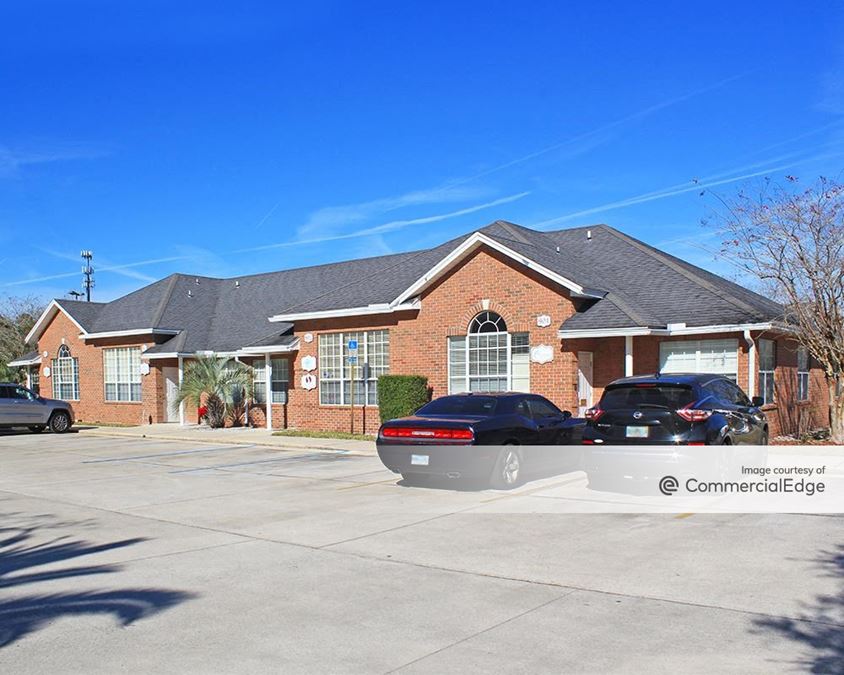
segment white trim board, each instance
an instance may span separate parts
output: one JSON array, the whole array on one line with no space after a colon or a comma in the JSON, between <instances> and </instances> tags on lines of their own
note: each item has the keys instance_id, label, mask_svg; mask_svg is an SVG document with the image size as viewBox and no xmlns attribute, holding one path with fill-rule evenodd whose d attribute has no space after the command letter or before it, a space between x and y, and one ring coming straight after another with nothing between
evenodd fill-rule
<instances>
[{"instance_id":1,"label":"white trim board","mask_svg":"<svg viewBox=\"0 0 844 675\"><path fill-rule=\"evenodd\" d=\"M421 308L421 301L415 299L411 301L397 304L388 303L372 304L367 306L308 312L281 314L269 317L270 322L283 322L300 321L316 319L350 317L368 315L387 314L396 312L417 310Z\"/></svg>"},{"instance_id":2,"label":"white trim board","mask_svg":"<svg viewBox=\"0 0 844 675\"><path fill-rule=\"evenodd\" d=\"M684 324L675 324L665 328L637 327L576 330L558 330L558 338L565 339L631 336L669 336L696 335L741 332L753 330L770 330L774 328L774 324L770 323L736 324L713 325L688 327Z\"/></svg>"},{"instance_id":3,"label":"white trim board","mask_svg":"<svg viewBox=\"0 0 844 675\"><path fill-rule=\"evenodd\" d=\"M83 340L105 338L128 336L147 335L176 335L182 331L173 329L144 328L140 329L136 329L108 331L93 333L85 333L79 336Z\"/></svg>"}]
</instances>

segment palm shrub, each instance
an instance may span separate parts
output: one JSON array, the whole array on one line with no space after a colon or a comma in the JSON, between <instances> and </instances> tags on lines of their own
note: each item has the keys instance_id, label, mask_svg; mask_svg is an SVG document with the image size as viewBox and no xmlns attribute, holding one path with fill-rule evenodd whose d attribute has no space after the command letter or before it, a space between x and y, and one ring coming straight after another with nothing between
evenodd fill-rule
<instances>
[{"instance_id":1,"label":"palm shrub","mask_svg":"<svg viewBox=\"0 0 844 675\"><path fill-rule=\"evenodd\" d=\"M213 428L221 428L225 426L226 419L243 399L252 395L252 368L228 358L199 356L187 363L174 405L176 408L185 400L197 406L205 406L207 423Z\"/></svg>"}]
</instances>

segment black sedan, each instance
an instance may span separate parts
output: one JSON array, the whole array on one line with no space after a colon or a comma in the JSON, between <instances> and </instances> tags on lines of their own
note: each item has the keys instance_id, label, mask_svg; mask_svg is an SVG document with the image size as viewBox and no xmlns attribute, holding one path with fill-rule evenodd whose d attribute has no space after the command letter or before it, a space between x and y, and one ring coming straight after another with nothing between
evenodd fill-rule
<instances>
[{"instance_id":1,"label":"black sedan","mask_svg":"<svg viewBox=\"0 0 844 675\"><path fill-rule=\"evenodd\" d=\"M587 425L583 435L583 444L709 445L768 444L768 423L760 408L762 401L758 398L751 400L734 381L724 376L709 374L657 374L648 376L627 377L614 381L606 387L600 402L586 413Z\"/></svg>"},{"instance_id":2,"label":"black sedan","mask_svg":"<svg viewBox=\"0 0 844 675\"><path fill-rule=\"evenodd\" d=\"M433 475L460 478L489 480L493 487L507 489L517 486L527 473L558 467L573 459L571 453L555 446L579 443L584 420L572 418L570 411L561 411L553 403L538 395L519 393L470 393L441 397L426 404L412 416L388 421L381 426L377 440L379 457L386 467L411 482L420 477Z\"/></svg>"}]
</instances>

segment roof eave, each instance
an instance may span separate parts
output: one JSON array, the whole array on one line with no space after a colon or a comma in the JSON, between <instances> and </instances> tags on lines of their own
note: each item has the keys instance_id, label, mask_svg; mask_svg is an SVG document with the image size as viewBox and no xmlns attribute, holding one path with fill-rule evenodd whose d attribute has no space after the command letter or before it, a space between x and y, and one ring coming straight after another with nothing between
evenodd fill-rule
<instances>
[{"instance_id":1,"label":"roof eave","mask_svg":"<svg viewBox=\"0 0 844 675\"><path fill-rule=\"evenodd\" d=\"M269 317L270 322L292 322L318 319L351 317L367 315L388 314L397 312L417 310L421 308L421 300L415 299L408 302L371 304L366 306L308 312L281 314Z\"/></svg>"},{"instance_id":2,"label":"roof eave","mask_svg":"<svg viewBox=\"0 0 844 675\"><path fill-rule=\"evenodd\" d=\"M41 355L32 359L16 359L5 364L10 367L24 367L41 364Z\"/></svg>"},{"instance_id":3,"label":"roof eave","mask_svg":"<svg viewBox=\"0 0 844 675\"><path fill-rule=\"evenodd\" d=\"M758 323L720 324L701 326L688 326L684 323L670 324L660 327L636 326L617 328L574 329L559 329L557 334L560 339L566 339L632 336L672 336L695 335L726 333L760 330L770 330L776 326L770 322L762 322Z\"/></svg>"},{"instance_id":4,"label":"roof eave","mask_svg":"<svg viewBox=\"0 0 844 675\"><path fill-rule=\"evenodd\" d=\"M87 333L83 326L55 299L50 302L32 328L26 336L24 342L28 344L40 337L50 320L60 311L64 313L79 329L82 334Z\"/></svg>"}]
</instances>

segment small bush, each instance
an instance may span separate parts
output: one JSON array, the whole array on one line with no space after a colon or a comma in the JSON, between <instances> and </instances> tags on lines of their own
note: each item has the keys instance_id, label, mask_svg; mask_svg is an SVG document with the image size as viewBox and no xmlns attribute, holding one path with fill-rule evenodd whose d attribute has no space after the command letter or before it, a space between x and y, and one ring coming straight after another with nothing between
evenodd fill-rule
<instances>
[{"instance_id":1,"label":"small bush","mask_svg":"<svg viewBox=\"0 0 844 675\"><path fill-rule=\"evenodd\" d=\"M410 415L429 400L428 380L425 376L409 375L382 375L377 381L379 409L381 422Z\"/></svg>"}]
</instances>

